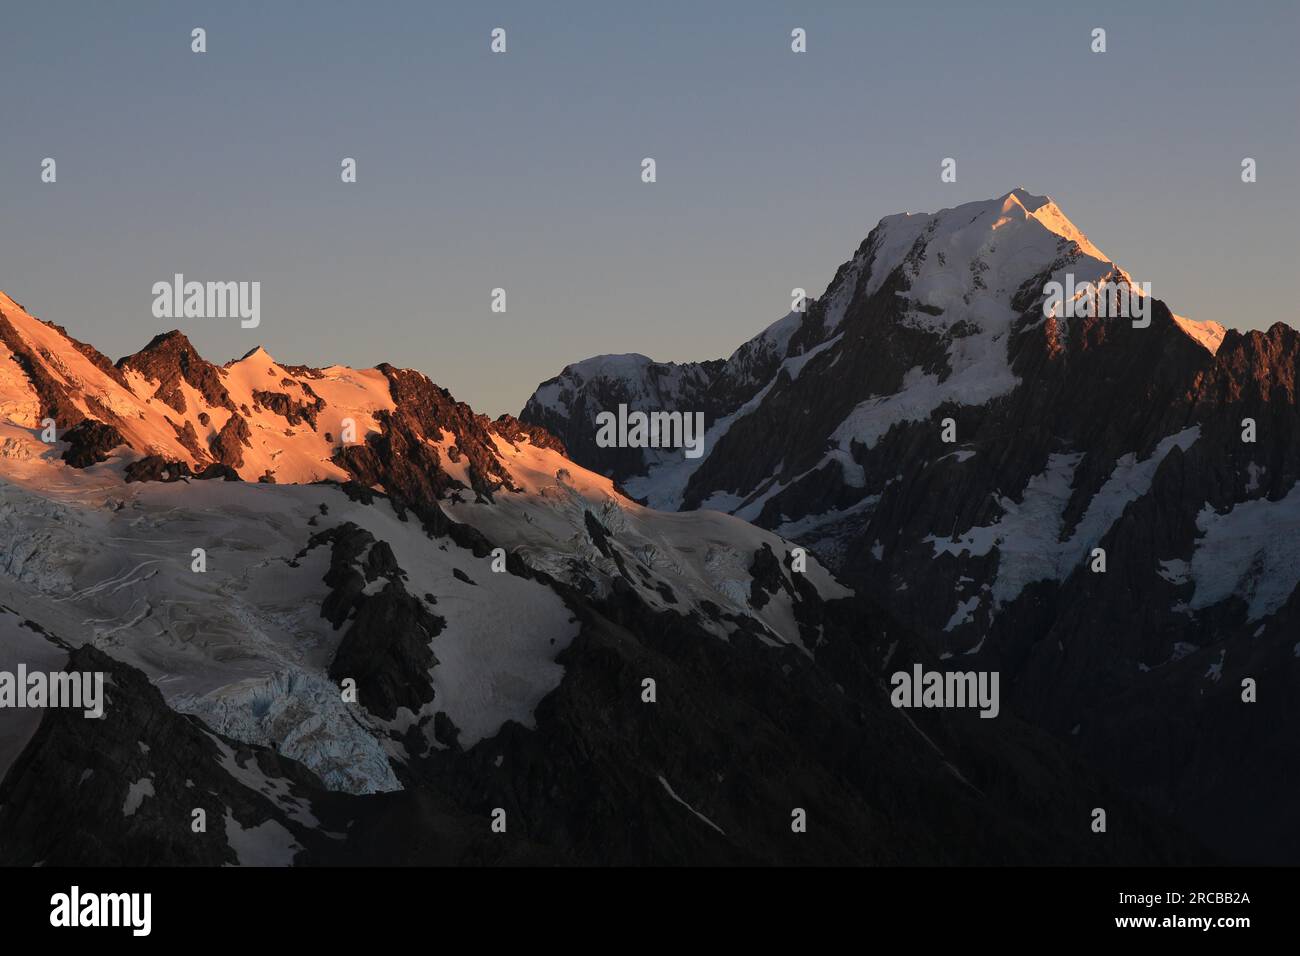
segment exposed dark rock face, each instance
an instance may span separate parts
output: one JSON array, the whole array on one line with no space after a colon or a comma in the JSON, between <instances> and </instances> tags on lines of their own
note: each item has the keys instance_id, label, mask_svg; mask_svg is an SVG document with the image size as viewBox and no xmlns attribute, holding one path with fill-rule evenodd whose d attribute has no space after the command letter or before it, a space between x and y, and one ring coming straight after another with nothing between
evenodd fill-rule
<instances>
[{"instance_id":1,"label":"exposed dark rock face","mask_svg":"<svg viewBox=\"0 0 1300 956\"><path fill-rule=\"evenodd\" d=\"M220 463L210 463L197 472L192 471L187 462L170 460L158 455L150 455L129 464L125 470L126 483L152 481L167 483L185 479L207 480L220 479L227 481L241 481L240 475L228 466Z\"/></svg>"},{"instance_id":2,"label":"exposed dark rock face","mask_svg":"<svg viewBox=\"0 0 1300 956\"><path fill-rule=\"evenodd\" d=\"M226 481L241 481L239 474L229 466L218 462L214 462L207 465L193 476L197 479L202 480L220 479Z\"/></svg>"},{"instance_id":3,"label":"exposed dark rock face","mask_svg":"<svg viewBox=\"0 0 1300 956\"><path fill-rule=\"evenodd\" d=\"M333 460L352 474L358 483L367 486L382 485L398 505L415 511L429 529L439 534L445 529L445 518L435 504L445 494L465 486L444 469L439 451L430 444L439 442L444 431L456 436L455 452L467 460L468 475L474 494L489 500L497 487L513 487L509 473L498 459L486 416L480 416L419 373L383 364L378 367L387 376L396 411L376 413L382 431L368 435L365 444L341 446Z\"/></svg>"},{"instance_id":4,"label":"exposed dark rock face","mask_svg":"<svg viewBox=\"0 0 1300 956\"><path fill-rule=\"evenodd\" d=\"M169 460L157 455L150 455L129 464L125 470L125 479L127 483L152 481L165 483L193 477L192 471L187 463L178 461Z\"/></svg>"},{"instance_id":5,"label":"exposed dark rock face","mask_svg":"<svg viewBox=\"0 0 1300 956\"><path fill-rule=\"evenodd\" d=\"M123 436L114 426L90 419L83 420L63 434L63 439L71 446L62 454L62 459L74 468L84 468L106 460L113 449L126 444Z\"/></svg>"},{"instance_id":6,"label":"exposed dark rock face","mask_svg":"<svg viewBox=\"0 0 1300 956\"><path fill-rule=\"evenodd\" d=\"M753 562L749 570L752 576L750 602L756 609L761 609L780 588L790 588L782 572L780 562L769 546L764 543L763 547L754 552Z\"/></svg>"},{"instance_id":7,"label":"exposed dark rock face","mask_svg":"<svg viewBox=\"0 0 1300 956\"><path fill-rule=\"evenodd\" d=\"M608 542L609 533L590 510L584 510L584 522L588 535L592 542L604 556L610 557L612 552Z\"/></svg>"},{"instance_id":8,"label":"exposed dark rock face","mask_svg":"<svg viewBox=\"0 0 1300 956\"><path fill-rule=\"evenodd\" d=\"M567 450L561 440L541 426L523 422L508 414L503 414L491 423L490 428L511 442L518 442L526 438L534 446L551 449L568 458Z\"/></svg>"},{"instance_id":9,"label":"exposed dark rock face","mask_svg":"<svg viewBox=\"0 0 1300 956\"><path fill-rule=\"evenodd\" d=\"M290 427L306 422L315 430L318 414L325 406L324 400L314 396L314 401L310 402L294 400L285 392L254 391L254 396L260 404L286 419Z\"/></svg>"},{"instance_id":10,"label":"exposed dark rock face","mask_svg":"<svg viewBox=\"0 0 1300 956\"><path fill-rule=\"evenodd\" d=\"M401 706L416 711L435 697L427 671L438 663L429 646L429 640L441 630L443 620L426 610L421 600L408 594L400 582L390 581L381 591L359 603L355 616L340 645L329 671L331 678L338 681L351 677L357 680L358 698L369 711L384 719L393 719Z\"/></svg>"},{"instance_id":11,"label":"exposed dark rock face","mask_svg":"<svg viewBox=\"0 0 1300 956\"><path fill-rule=\"evenodd\" d=\"M326 376L321 370L301 365L293 365L281 364L281 367L292 375L301 378L321 379ZM288 384L288 382L282 382L282 384Z\"/></svg>"},{"instance_id":12,"label":"exposed dark rock face","mask_svg":"<svg viewBox=\"0 0 1300 956\"><path fill-rule=\"evenodd\" d=\"M251 434L246 420L237 413L233 413L217 434L210 440L210 451L217 461L236 469L244 465L243 448L251 447Z\"/></svg>"},{"instance_id":13,"label":"exposed dark rock face","mask_svg":"<svg viewBox=\"0 0 1300 956\"><path fill-rule=\"evenodd\" d=\"M358 702L372 713L386 720L395 719L398 709L405 706L415 713L435 697L428 671L438 663L429 644L446 622L426 609L423 601L407 592L404 583L405 573L398 567L390 546L350 521L312 536L308 548L331 544L331 564L324 580L332 589L322 607L322 613L336 629L350 621L329 668L329 677L338 683L349 677L357 682ZM384 577L387 583L373 594L364 593L368 585Z\"/></svg>"},{"instance_id":14,"label":"exposed dark rock face","mask_svg":"<svg viewBox=\"0 0 1300 956\"><path fill-rule=\"evenodd\" d=\"M116 365L119 370L133 370L159 383L153 397L165 403L180 413L188 411L180 383L187 383L201 393L209 405L236 410L221 379L221 370L198 355L189 341L181 332L174 330L156 336L142 349L133 355L120 359Z\"/></svg>"},{"instance_id":15,"label":"exposed dark rock face","mask_svg":"<svg viewBox=\"0 0 1300 956\"><path fill-rule=\"evenodd\" d=\"M168 418L167 420L175 432L179 441L194 457L197 462L203 462L208 458L208 454L201 445L198 435L192 423L187 420L183 428Z\"/></svg>"}]
</instances>

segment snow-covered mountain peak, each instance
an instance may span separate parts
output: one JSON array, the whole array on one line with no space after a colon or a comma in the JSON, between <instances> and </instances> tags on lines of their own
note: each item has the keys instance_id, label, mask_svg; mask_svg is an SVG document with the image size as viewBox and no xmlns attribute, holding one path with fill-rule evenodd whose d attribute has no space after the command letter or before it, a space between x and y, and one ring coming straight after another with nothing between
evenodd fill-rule
<instances>
[{"instance_id":1,"label":"snow-covered mountain peak","mask_svg":"<svg viewBox=\"0 0 1300 956\"><path fill-rule=\"evenodd\" d=\"M1083 253L1095 259L1109 261L1108 257L1088 239L1085 233L1072 222L1049 197L1028 197L1036 201L1032 208L1024 206L1038 223L1051 232L1077 245ZM1013 191L1013 195L1019 191Z\"/></svg>"},{"instance_id":2,"label":"snow-covered mountain peak","mask_svg":"<svg viewBox=\"0 0 1300 956\"><path fill-rule=\"evenodd\" d=\"M702 393L709 381L707 370L698 363L657 362L639 352L597 355L566 366L559 376L541 385L533 398L539 408L566 415L572 411L572 402L577 392L592 385L598 388L604 383L617 383L631 391L624 398L670 404L679 399Z\"/></svg>"},{"instance_id":3,"label":"snow-covered mountain peak","mask_svg":"<svg viewBox=\"0 0 1300 956\"><path fill-rule=\"evenodd\" d=\"M1026 281L1069 267L1079 281L1097 281L1106 275L1126 276L1047 196L1034 195L1019 187L993 199L970 202L929 214L901 214L882 218L863 254L871 257L871 272L867 293L874 294L894 271L902 266L913 296L929 306L943 308L943 302L925 302L923 296L932 292L947 300L982 292L1012 296Z\"/></svg>"},{"instance_id":4,"label":"snow-covered mountain peak","mask_svg":"<svg viewBox=\"0 0 1300 956\"><path fill-rule=\"evenodd\" d=\"M594 356L570 366L573 371L588 377L621 375L639 370L655 362L641 353L612 353Z\"/></svg>"},{"instance_id":5,"label":"snow-covered mountain peak","mask_svg":"<svg viewBox=\"0 0 1300 956\"><path fill-rule=\"evenodd\" d=\"M539 388L520 416L558 435L575 458L618 480L632 495L664 508L715 508L777 527L827 508L834 512L877 493L881 474L870 478L862 463L891 430L917 427L943 409L985 406L1012 395L1038 366L1029 356L1041 346L1045 362L1116 338L1123 329L1144 329L1141 319L1156 297L1104 254L1049 196L1018 187L995 197L919 214L884 216L822 292L739 347L727 361L698 363L689 381L704 381L704 389L661 388L663 367L639 356L640 367L620 373L607 356L576 363ZM705 456L694 460L655 449L599 449L591 439L597 413L624 403L642 410L700 407L706 414ZM1154 342L1175 329L1214 356L1225 336L1218 323L1162 318L1158 310L1145 317L1164 329L1146 336ZM1128 293L1149 301L1135 308L1134 324L1101 311L1097 291L1106 286L1128 286ZM1083 309L1054 307L1057 296ZM1199 363L1194 351L1186 356L1189 367Z\"/></svg>"},{"instance_id":6,"label":"snow-covered mountain peak","mask_svg":"<svg viewBox=\"0 0 1300 956\"><path fill-rule=\"evenodd\" d=\"M260 367L267 367L277 364L275 359L260 343L238 359L228 362L225 367L229 368L246 363Z\"/></svg>"},{"instance_id":7,"label":"snow-covered mountain peak","mask_svg":"<svg viewBox=\"0 0 1300 956\"><path fill-rule=\"evenodd\" d=\"M1030 193L1021 186L1017 186L1002 197L1004 201L1013 200L1032 214L1045 205L1054 204L1051 198L1045 195L1040 196Z\"/></svg>"}]
</instances>

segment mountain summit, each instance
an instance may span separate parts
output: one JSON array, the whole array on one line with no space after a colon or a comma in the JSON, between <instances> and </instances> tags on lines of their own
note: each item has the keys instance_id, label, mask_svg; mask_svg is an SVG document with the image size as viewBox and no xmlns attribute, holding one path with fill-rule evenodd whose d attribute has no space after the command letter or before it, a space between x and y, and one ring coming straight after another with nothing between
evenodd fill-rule
<instances>
[{"instance_id":1,"label":"mountain summit","mask_svg":"<svg viewBox=\"0 0 1300 956\"><path fill-rule=\"evenodd\" d=\"M1300 566L1270 530L1300 525L1300 417L1296 389L1300 334L1280 321L1264 332L1243 333L1174 315L1159 297L1137 294L1142 320L1083 309L1086 284L1141 288L1049 200L1017 188L1002 196L925 214L882 218L817 299L771 325L722 361L679 364L586 359L540 385L519 416L557 434L576 459L657 508L734 513L812 549L849 584L918 631L935 654L1001 670L1019 708L1120 779L1238 821L1233 835L1267 857L1274 837L1241 822L1253 812L1241 792L1212 781L1259 758L1280 787L1285 774L1270 747L1299 753L1268 726L1291 726L1300 718L1300 679L1293 639L1300 612ZM708 427L703 457L690 460L674 449L600 448L592 442L594 415L620 404L643 410L704 411ZM1253 708L1240 706L1242 681L1267 675L1285 696ZM1211 726L1216 740L1240 740L1213 757L1183 730ZM1217 847L1227 844L1205 817L1197 825ZM1300 847L1300 828L1289 826L1282 841ZM1052 303L1052 284L1075 293ZM1134 746L1130 739L1161 740L1161 748Z\"/></svg>"}]
</instances>

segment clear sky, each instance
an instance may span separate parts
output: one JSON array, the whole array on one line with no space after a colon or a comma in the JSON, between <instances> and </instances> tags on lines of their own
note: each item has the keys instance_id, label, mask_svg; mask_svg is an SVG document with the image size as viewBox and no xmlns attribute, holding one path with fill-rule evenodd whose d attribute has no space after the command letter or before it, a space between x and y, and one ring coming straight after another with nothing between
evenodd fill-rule
<instances>
[{"instance_id":1,"label":"clear sky","mask_svg":"<svg viewBox=\"0 0 1300 956\"><path fill-rule=\"evenodd\" d=\"M998 196L1015 186L1050 195L1101 249L1180 313L1245 329L1299 321L1294 285L1300 240L1300 5L1296 2L949 3L587 2L114 2L44 0L3 9L0 66L0 289L117 359L169 326L181 327L205 356L220 363L262 344L283 363L367 366L383 361L419 369L483 413L517 412L535 386L570 362L604 352L642 352L663 361L721 357L788 310L792 286L819 293L880 217ZM262 323L254 330L227 319L156 320L150 287L180 271L192 280L260 280ZM489 52L491 28L506 28L508 53ZM358 183L340 182L342 157L357 158ZM957 183L939 182L942 158L957 158ZM190 30L207 29L208 53L190 52ZM792 28L807 29L808 53L790 52ZM1257 159L1258 183L1241 183L1240 161ZM641 183L640 161L656 158L658 183ZM1090 52L1092 28L1107 29L1107 53ZM506 288L508 312L490 312L492 288ZM42 158L56 158L57 183L40 182Z\"/></svg>"}]
</instances>

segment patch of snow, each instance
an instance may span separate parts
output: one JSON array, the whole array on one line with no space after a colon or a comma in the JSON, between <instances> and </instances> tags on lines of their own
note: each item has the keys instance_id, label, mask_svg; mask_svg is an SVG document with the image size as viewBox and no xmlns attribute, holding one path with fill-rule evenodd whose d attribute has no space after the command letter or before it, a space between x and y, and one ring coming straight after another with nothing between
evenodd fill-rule
<instances>
[{"instance_id":1,"label":"patch of snow","mask_svg":"<svg viewBox=\"0 0 1300 956\"><path fill-rule=\"evenodd\" d=\"M1074 472L1083 456L1077 453L1050 455L1045 472L1030 479L1019 503L1003 495L997 500L1004 513L992 525L970 529L953 540L931 535L924 542L932 544L936 553L986 555L996 546L1000 556L993 588L996 609L1015 599L1027 584L1041 580L1063 580L1089 554L1129 503L1148 493L1158 465L1174 447L1187 448L1199 438L1199 425L1162 439L1150 457L1140 462L1130 453L1118 459L1114 471L1090 502L1069 540L1061 541L1064 510L1071 496Z\"/></svg>"},{"instance_id":2,"label":"patch of snow","mask_svg":"<svg viewBox=\"0 0 1300 956\"><path fill-rule=\"evenodd\" d=\"M155 796L154 786L150 777L145 777L129 785L122 809L123 815L127 817L133 816L146 798Z\"/></svg>"},{"instance_id":3,"label":"patch of snow","mask_svg":"<svg viewBox=\"0 0 1300 956\"><path fill-rule=\"evenodd\" d=\"M287 814L297 822L314 829L320 824L311 809L310 803L294 795L291 782L284 778L270 776L262 770L255 757L251 753L246 755L242 762L237 754L220 738L212 734L207 735L215 744L218 751L217 762L233 779L245 787L273 801Z\"/></svg>"},{"instance_id":4,"label":"patch of snow","mask_svg":"<svg viewBox=\"0 0 1300 956\"><path fill-rule=\"evenodd\" d=\"M1052 454L1043 473L1030 479L1019 503L1005 496L997 501L1005 512L992 525L972 528L953 540L930 536L924 540L933 545L935 553L986 555L995 547L999 550L999 562L992 594L999 607L1017 597L1026 585L1033 581L1053 578L1058 574L1056 557L1063 551L1059 539L1064 509L1070 497L1072 475L1083 454Z\"/></svg>"},{"instance_id":5,"label":"patch of snow","mask_svg":"<svg viewBox=\"0 0 1300 956\"><path fill-rule=\"evenodd\" d=\"M1245 489L1248 494L1255 493L1261 486L1261 479L1265 469L1252 461L1247 465L1248 473L1248 481Z\"/></svg>"},{"instance_id":6,"label":"patch of snow","mask_svg":"<svg viewBox=\"0 0 1300 956\"><path fill-rule=\"evenodd\" d=\"M228 807L224 818L226 842L235 853L240 866L287 866L292 865L295 854L302 849L288 830L276 820L270 819L251 827L244 827L235 818Z\"/></svg>"},{"instance_id":7,"label":"patch of snow","mask_svg":"<svg viewBox=\"0 0 1300 956\"><path fill-rule=\"evenodd\" d=\"M1180 559L1171 559L1169 560L1160 560L1157 572L1164 580L1172 584L1180 586L1188 582L1190 573L1190 566L1188 562Z\"/></svg>"},{"instance_id":8,"label":"patch of snow","mask_svg":"<svg viewBox=\"0 0 1300 956\"><path fill-rule=\"evenodd\" d=\"M944 632L950 632L959 626L973 622L975 612L978 608L980 603L980 597L978 594L958 603L957 608L944 628Z\"/></svg>"},{"instance_id":9,"label":"patch of snow","mask_svg":"<svg viewBox=\"0 0 1300 956\"><path fill-rule=\"evenodd\" d=\"M1272 614L1283 606L1300 582L1300 484L1280 500L1256 499L1238 503L1222 515L1207 504L1197 516L1197 525L1203 535L1196 540L1190 573L1196 588L1189 605L1194 609L1208 608L1233 595L1241 596L1248 603L1248 620L1254 621Z\"/></svg>"},{"instance_id":10,"label":"patch of snow","mask_svg":"<svg viewBox=\"0 0 1300 956\"><path fill-rule=\"evenodd\" d=\"M688 803L677 795L666 779L661 774L658 779L664 789L672 799L687 809L696 817L719 833L725 836L725 831L715 823L705 816L696 810Z\"/></svg>"},{"instance_id":11,"label":"patch of snow","mask_svg":"<svg viewBox=\"0 0 1300 956\"><path fill-rule=\"evenodd\" d=\"M1222 679L1222 672L1226 655L1226 649L1220 651L1220 656L1217 662L1212 663L1203 676L1217 682Z\"/></svg>"}]
</instances>

